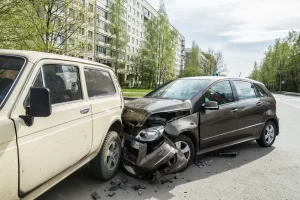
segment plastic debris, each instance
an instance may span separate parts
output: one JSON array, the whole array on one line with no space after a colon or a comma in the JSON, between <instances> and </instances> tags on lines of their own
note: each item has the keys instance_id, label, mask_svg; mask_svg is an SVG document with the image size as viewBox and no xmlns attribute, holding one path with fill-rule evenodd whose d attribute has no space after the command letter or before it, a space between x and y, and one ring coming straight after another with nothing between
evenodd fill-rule
<instances>
[{"instance_id":1,"label":"plastic debris","mask_svg":"<svg viewBox=\"0 0 300 200\"><path fill-rule=\"evenodd\" d=\"M95 200L100 200L101 198L98 194L97 192L93 192L91 195L91 197Z\"/></svg>"},{"instance_id":2,"label":"plastic debris","mask_svg":"<svg viewBox=\"0 0 300 200\"><path fill-rule=\"evenodd\" d=\"M113 197L116 193L114 192L112 192L108 194L109 197Z\"/></svg>"}]
</instances>

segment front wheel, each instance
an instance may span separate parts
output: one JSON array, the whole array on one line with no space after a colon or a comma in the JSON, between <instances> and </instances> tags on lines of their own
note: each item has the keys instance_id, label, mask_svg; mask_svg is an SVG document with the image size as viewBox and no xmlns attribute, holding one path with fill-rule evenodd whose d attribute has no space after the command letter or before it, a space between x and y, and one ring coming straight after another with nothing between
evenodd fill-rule
<instances>
[{"instance_id":1,"label":"front wheel","mask_svg":"<svg viewBox=\"0 0 300 200\"><path fill-rule=\"evenodd\" d=\"M98 178L102 180L108 180L112 178L116 173L119 167L121 159L121 141L119 136L117 132L113 131L110 131L107 135L104 142L100 152L98 154L91 162L90 164L90 168L93 174Z\"/></svg>"},{"instance_id":2,"label":"front wheel","mask_svg":"<svg viewBox=\"0 0 300 200\"><path fill-rule=\"evenodd\" d=\"M180 135L177 139L176 137L175 145L177 148L178 149L184 154L188 161L187 165L180 171L183 171L188 168L191 163L193 162L195 154L195 148L193 142L192 143L191 139L184 135Z\"/></svg>"},{"instance_id":3,"label":"front wheel","mask_svg":"<svg viewBox=\"0 0 300 200\"><path fill-rule=\"evenodd\" d=\"M261 134L260 139L257 140L257 142L260 146L265 147L270 147L275 142L277 130L275 125L272 121L268 121L265 125L265 126Z\"/></svg>"}]
</instances>

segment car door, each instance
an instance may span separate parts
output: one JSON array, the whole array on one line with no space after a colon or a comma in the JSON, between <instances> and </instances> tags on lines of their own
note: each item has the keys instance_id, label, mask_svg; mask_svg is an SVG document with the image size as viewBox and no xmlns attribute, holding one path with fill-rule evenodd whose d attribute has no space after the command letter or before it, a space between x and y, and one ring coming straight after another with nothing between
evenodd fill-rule
<instances>
[{"instance_id":1,"label":"car door","mask_svg":"<svg viewBox=\"0 0 300 200\"><path fill-rule=\"evenodd\" d=\"M238 99L238 113L237 111L238 119L238 123L239 135L244 138L253 137L259 132L260 132L263 125L264 119L264 101L260 98L257 97L256 92L254 86L250 81L242 80L233 80L234 87L235 87Z\"/></svg>"},{"instance_id":2,"label":"car door","mask_svg":"<svg viewBox=\"0 0 300 200\"><path fill-rule=\"evenodd\" d=\"M69 167L75 164L87 155L91 151L92 137L92 123L90 106L85 97L85 93L81 78L83 74L81 67L71 62L42 60L34 69L30 77L12 114L12 119L14 120L17 134L19 153L19 164L20 176L19 183L20 194L23 195L49 180ZM50 91L52 106L52 112L50 116L45 118L34 118L34 122L32 126L27 126L19 116L25 114L25 109L29 104L30 100L28 91L32 85L35 87L47 87Z\"/></svg>"},{"instance_id":3,"label":"car door","mask_svg":"<svg viewBox=\"0 0 300 200\"><path fill-rule=\"evenodd\" d=\"M122 101L121 95L117 85L112 78L115 78L113 74L110 70L103 68L97 67L93 67L85 66L84 71L86 85L88 98L91 105L92 112L93 126L93 134L94 132L93 140L93 144L92 151L96 150L100 148L109 129L112 124L117 120L121 121Z\"/></svg>"},{"instance_id":4,"label":"car door","mask_svg":"<svg viewBox=\"0 0 300 200\"><path fill-rule=\"evenodd\" d=\"M237 127L237 103L235 99L231 84L229 80L223 80L225 81L220 81L214 84L206 91L201 99L202 102L209 101L214 101L218 102L219 106L219 110L205 110L200 113L200 135L201 141L200 148L202 149L210 147L217 145L223 144L232 140L233 140L236 135Z\"/></svg>"}]
</instances>

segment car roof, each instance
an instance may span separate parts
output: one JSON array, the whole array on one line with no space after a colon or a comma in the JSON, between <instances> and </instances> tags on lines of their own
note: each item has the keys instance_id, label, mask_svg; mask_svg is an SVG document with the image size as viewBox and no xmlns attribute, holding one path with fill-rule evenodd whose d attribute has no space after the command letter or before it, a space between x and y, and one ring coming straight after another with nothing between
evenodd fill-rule
<instances>
[{"instance_id":1,"label":"car roof","mask_svg":"<svg viewBox=\"0 0 300 200\"><path fill-rule=\"evenodd\" d=\"M8 55L25 57L30 62L35 63L40 60L45 59L51 59L62 60L71 61L75 62L88 64L92 65L96 65L102 67L104 67L108 69L112 69L109 66L99 63L91 61L78 58L74 57L56 54L40 52L35 51L19 50L12 50L0 49L0 55Z\"/></svg>"},{"instance_id":2,"label":"car roof","mask_svg":"<svg viewBox=\"0 0 300 200\"><path fill-rule=\"evenodd\" d=\"M221 76L196 76L194 77L190 77L180 78L180 80L212 80L210 81L223 80L229 79L240 80L251 81L251 82L260 84L264 85L264 84L258 81L252 79L244 78L235 77Z\"/></svg>"}]
</instances>

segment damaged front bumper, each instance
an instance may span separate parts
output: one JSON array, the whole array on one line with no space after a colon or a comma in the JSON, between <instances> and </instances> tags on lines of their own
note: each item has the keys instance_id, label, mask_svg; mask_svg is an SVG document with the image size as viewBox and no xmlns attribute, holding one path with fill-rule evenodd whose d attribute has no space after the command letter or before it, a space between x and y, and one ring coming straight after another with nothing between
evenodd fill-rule
<instances>
[{"instance_id":1,"label":"damaged front bumper","mask_svg":"<svg viewBox=\"0 0 300 200\"><path fill-rule=\"evenodd\" d=\"M153 177L154 174L158 172L163 175L168 174L174 173L178 171L186 166L188 161L184 154L165 136L163 136L153 141L142 142L135 137L125 134L124 140L123 157L123 166L127 172L141 178L144 177Z\"/></svg>"}]
</instances>

